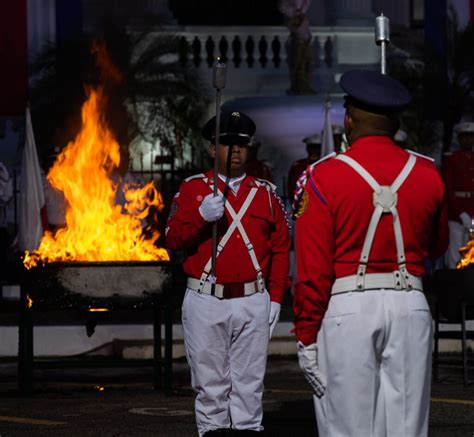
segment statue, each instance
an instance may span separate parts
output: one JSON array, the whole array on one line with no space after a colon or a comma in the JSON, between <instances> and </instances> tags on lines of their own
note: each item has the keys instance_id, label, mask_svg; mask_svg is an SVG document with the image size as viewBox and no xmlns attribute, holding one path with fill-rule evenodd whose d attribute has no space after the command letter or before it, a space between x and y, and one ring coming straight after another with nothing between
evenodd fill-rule
<instances>
[{"instance_id":1,"label":"statue","mask_svg":"<svg viewBox=\"0 0 474 437\"><path fill-rule=\"evenodd\" d=\"M279 0L278 4L278 8L284 17L285 24L290 31L288 57L288 61L290 76L290 87L287 91L287 94L315 94L315 92L311 87L311 74L314 66L311 40L312 38L308 20L306 13L310 6L312 0Z\"/></svg>"}]
</instances>

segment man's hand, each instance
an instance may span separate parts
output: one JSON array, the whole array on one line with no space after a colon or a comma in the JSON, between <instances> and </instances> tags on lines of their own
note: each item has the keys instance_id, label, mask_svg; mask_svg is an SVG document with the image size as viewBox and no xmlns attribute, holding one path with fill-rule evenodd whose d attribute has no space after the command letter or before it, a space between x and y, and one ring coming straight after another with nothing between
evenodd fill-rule
<instances>
[{"instance_id":1,"label":"man's hand","mask_svg":"<svg viewBox=\"0 0 474 437\"><path fill-rule=\"evenodd\" d=\"M319 372L317 361L317 345L316 343L306 346L302 343L299 340L297 344L299 365L312 388L315 395L319 398L323 396L326 386L326 382L324 376Z\"/></svg>"},{"instance_id":2,"label":"man's hand","mask_svg":"<svg viewBox=\"0 0 474 437\"><path fill-rule=\"evenodd\" d=\"M213 222L219 220L222 216L224 212L224 198L221 196L215 196L211 193L206 196L203 200L199 208L199 211L204 220L208 222Z\"/></svg>"},{"instance_id":3,"label":"man's hand","mask_svg":"<svg viewBox=\"0 0 474 437\"><path fill-rule=\"evenodd\" d=\"M279 303L275 302L272 301L271 303L269 319L270 331L270 338L271 338L275 327L279 319L280 312L281 308L281 306Z\"/></svg>"}]
</instances>

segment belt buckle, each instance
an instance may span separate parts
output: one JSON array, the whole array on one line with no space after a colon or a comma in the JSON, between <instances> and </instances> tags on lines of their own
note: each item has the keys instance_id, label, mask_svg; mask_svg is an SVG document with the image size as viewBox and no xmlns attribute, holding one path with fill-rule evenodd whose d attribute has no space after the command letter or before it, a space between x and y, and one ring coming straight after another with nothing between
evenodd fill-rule
<instances>
[{"instance_id":1,"label":"belt buckle","mask_svg":"<svg viewBox=\"0 0 474 437\"><path fill-rule=\"evenodd\" d=\"M228 284L224 284L223 287L223 299L228 299L244 297L245 295L245 287L243 283L230 283Z\"/></svg>"}]
</instances>

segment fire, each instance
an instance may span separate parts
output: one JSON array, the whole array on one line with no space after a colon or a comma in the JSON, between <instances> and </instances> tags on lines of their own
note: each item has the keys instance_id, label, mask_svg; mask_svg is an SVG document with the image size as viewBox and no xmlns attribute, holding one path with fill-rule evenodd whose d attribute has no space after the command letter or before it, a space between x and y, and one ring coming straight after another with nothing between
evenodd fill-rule
<instances>
[{"instance_id":1,"label":"fire","mask_svg":"<svg viewBox=\"0 0 474 437\"><path fill-rule=\"evenodd\" d=\"M469 265L474 263L474 239L471 239L467 244L467 245L459 249L460 253L463 257L457 265L456 268L458 269L462 269L468 266Z\"/></svg>"},{"instance_id":2,"label":"fire","mask_svg":"<svg viewBox=\"0 0 474 437\"><path fill-rule=\"evenodd\" d=\"M121 187L112 177L120 162L120 147L105 124L101 114L102 89L89 89L89 96L82 109L82 127L76 138L66 146L47 175L49 181L57 190L62 191L67 202L66 225L53 232L46 231L37 250L31 253L25 252L24 264L28 269L40 263L63 261L145 261L170 260L166 249L157 247L155 243L159 237L159 232L155 229L147 229L146 236L142 231L142 222L152 206L161 211L164 205L161 195L151 181L143 187L129 186ZM116 203L116 196L119 189L124 190L125 206Z\"/></svg>"}]
</instances>

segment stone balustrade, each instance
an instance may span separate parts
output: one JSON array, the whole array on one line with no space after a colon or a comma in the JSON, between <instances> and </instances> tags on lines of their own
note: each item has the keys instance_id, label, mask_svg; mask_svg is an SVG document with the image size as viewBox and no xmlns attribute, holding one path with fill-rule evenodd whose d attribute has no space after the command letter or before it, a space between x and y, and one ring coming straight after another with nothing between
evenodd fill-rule
<instances>
[{"instance_id":1,"label":"stone balustrade","mask_svg":"<svg viewBox=\"0 0 474 437\"><path fill-rule=\"evenodd\" d=\"M213 27L201 26L173 27L165 27L165 32L173 32L181 36L181 62L191 62L197 67L207 66L211 67L218 56L226 63L230 63L237 68L278 68L287 61L288 29L282 26L241 26ZM374 42L373 27L312 27L312 42L316 67L322 66L331 67L341 64L362 66L377 64L378 60L378 49Z\"/></svg>"}]
</instances>

